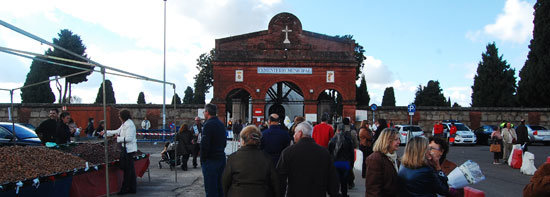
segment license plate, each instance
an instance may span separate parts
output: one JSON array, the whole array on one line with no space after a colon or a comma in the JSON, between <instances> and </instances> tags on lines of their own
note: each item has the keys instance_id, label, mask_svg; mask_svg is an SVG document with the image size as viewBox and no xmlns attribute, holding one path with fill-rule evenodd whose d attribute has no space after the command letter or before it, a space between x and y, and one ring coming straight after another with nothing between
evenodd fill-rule
<instances>
[{"instance_id":1,"label":"license plate","mask_svg":"<svg viewBox=\"0 0 550 197\"><path fill-rule=\"evenodd\" d=\"M550 132L538 132L538 135L550 135Z\"/></svg>"}]
</instances>

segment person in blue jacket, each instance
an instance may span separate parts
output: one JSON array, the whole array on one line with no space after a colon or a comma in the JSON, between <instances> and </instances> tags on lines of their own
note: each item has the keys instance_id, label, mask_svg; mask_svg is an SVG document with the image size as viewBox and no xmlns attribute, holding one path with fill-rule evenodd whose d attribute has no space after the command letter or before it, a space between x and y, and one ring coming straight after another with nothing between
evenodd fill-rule
<instances>
[{"instance_id":1,"label":"person in blue jacket","mask_svg":"<svg viewBox=\"0 0 550 197\"><path fill-rule=\"evenodd\" d=\"M401 166L398 175L400 181L404 187L401 191L401 196L428 196L447 195L449 191L449 187L447 183L448 179L442 170L440 165L437 159L430 155L429 140L424 137L418 136L411 139L406 145L404 154L402 158Z\"/></svg>"},{"instance_id":2,"label":"person in blue jacket","mask_svg":"<svg viewBox=\"0 0 550 197\"><path fill-rule=\"evenodd\" d=\"M224 151L226 146L226 131L224 126L217 116L217 109L216 105L210 103L205 105L204 116L207 120L204 124L202 134L200 146L201 153L200 161L204 179L205 192L207 197L223 197L223 189L221 180L222 178L222 174L226 164L226 156Z\"/></svg>"}]
</instances>

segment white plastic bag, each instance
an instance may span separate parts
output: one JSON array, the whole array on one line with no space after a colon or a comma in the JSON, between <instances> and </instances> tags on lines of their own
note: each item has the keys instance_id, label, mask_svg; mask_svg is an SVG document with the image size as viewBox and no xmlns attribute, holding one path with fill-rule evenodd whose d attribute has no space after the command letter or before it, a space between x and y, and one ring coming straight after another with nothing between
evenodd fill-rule
<instances>
[{"instance_id":1,"label":"white plastic bag","mask_svg":"<svg viewBox=\"0 0 550 197\"><path fill-rule=\"evenodd\" d=\"M523 174L530 175L534 175L535 171L537 170L534 164L534 160L535 158L534 154L533 154L529 152L525 152L523 156L522 165L522 166L520 169L520 170Z\"/></svg>"},{"instance_id":2,"label":"white plastic bag","mask_svg":"<svg viewBox=\"0 0 550 197\"><path fill-rule=\"evenodd\" d=\"M514 150L517 149L523 150L522 149L520 144L514 144L511 151L510 151L507 163L508 163L508 166L511 166L512 159Z\"/></svg>"}]
</instances>

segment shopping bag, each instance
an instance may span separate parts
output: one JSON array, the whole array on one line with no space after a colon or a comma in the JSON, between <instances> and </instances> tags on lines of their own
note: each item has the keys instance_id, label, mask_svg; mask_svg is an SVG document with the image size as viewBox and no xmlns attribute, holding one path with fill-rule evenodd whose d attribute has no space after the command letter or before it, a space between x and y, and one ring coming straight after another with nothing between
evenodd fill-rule
<instances>
[{"instance_id":1,"label":"shopping bag","mask_svg":"<svg viewBox=\"0 0 550 197\"><path fill-rule=\"evenodd\" d=\"M530 175L534 175L535 171L537 170L534 164L534 160L535 158L534 154L533 154L529 152L525 152L523 155L523 161L520 170L523 174Z\"/></svg>"},{"instance_id":2,"label":"shopping bag","mask_svg":"<svg viewBox=\"0 0 550 197\"><path fill-rule=\"evenodd\" d=\"M511 167L516 169L520 169L522 165L522 150L520 149L514 149L513 151L511 165L510 165Z\"/></svg>"},{"instance_id":3,"label":"shopping bag","mask_svg":"<svg viewBox=\"0 0 550 197\"><path fill-rule=\"evenodd\" d=\"M501 145L499 144L491 144L490 147L490 152L501 152Z\"/></svg>"}]
</instances>

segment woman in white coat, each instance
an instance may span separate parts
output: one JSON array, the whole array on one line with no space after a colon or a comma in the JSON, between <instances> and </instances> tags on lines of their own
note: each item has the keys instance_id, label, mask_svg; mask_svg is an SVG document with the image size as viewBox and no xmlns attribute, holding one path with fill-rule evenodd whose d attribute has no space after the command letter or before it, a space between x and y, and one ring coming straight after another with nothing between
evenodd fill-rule
<instances>
[{"instance_id":1,"label":"woman in white coat","mask_svg":"<svg viewBox=\"0 0 550 197\"><path fill-rule=\"evenodd\" d=\"M134 123L131 119L130 112L125 109L119 112L119 117L123 124L116 130L107 130L106 132L107 136L115 136L118 143L121 143L122 147L125 147L129 157L134 158L133 157L137 151L136 134L136 128ZM133 158L126 166L122 166L124 173L124 178L121 190L118 194L136 193L136 177ZM104 135L106 131L104 131L99 134Z\"/></svg>"}]
</instances>

